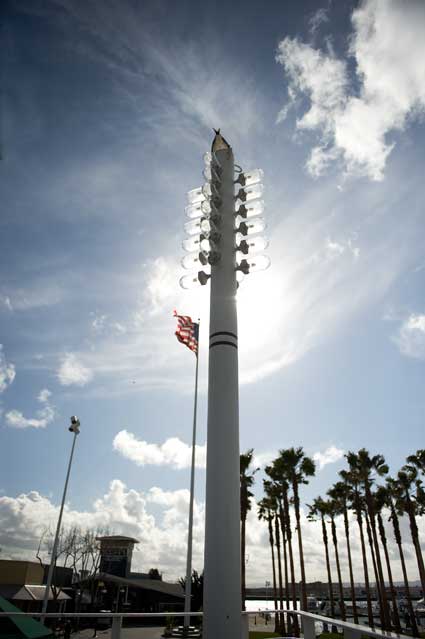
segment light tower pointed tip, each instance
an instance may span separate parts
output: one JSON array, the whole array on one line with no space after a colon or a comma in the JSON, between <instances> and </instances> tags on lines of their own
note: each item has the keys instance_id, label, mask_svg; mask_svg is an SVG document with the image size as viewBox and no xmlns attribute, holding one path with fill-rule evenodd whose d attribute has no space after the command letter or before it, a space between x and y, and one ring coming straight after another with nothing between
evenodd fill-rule
<instances>
[{"instance_id":1,"label":"light tower pointed tip","mask_svg":"<svg viewBox=\"0 0 425 639\"><path fill-rule=\"evenodd\" d=\"M211 149L213 153L220 150L224 150L229 149L231 148L229 144L221 134L220 132L220 128L218 129L213 128L214 133L215 131L215 136L213 140Z\"/></svg>"}]
</instances>

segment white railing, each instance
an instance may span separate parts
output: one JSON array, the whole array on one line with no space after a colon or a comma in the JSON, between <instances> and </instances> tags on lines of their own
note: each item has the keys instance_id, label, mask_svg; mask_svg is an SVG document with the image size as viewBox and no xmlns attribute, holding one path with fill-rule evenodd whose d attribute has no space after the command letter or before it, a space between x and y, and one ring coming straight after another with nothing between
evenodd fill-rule
<instances>
[{"instance_id":1,"label":"white railing","mask_svg":"<svg viewBox=\"0 0 425 639\"><path fill-rule=\"evenodd\" d=\"M304 639L316 639L316 622L342 628L344 639L361 639L362 635L384 639L413 639L411 636L383 630L328 617L305 611L281 609L277 610L259 610L242 611L242 630L241 639L248 639L249 633L249 615L255 615L259 613L273 614L282 614L300 617ZM112 619L111 639L120 639L122 622L122 618L157 618L162 620L166 617L183 618L188 615L192 617L203 617L203 612L193 612L187 613L183 612L165 611L160 613L116 612L95 612L89 613L83 612L65 613L46 613L4 612L0 612L0 617L35 617L70 619L83 618L99 619L104 618ZM288 639L287 637L276 639Z\"/></svg>"},{"instance_id":2,"label":"white railing","mask_svg":"<svg viewBox=\"0 0 425 639\"><path fill-rule=\"evenodd\" d=\"M361 639L362 635L366 635L372 637L376 637L380 639L384 638L392 638L394 639L402 637L405 639L413 639L405 634L401 635L397 633L374 628L368 626L340 620L301 610L289 611L283 610L278 612L284 612L301 617L304 639L315 639L316 635L315 626L316 622L329 625L333 625L343 629L343 633L344 639Z\"/></svg>"}]
</instances>

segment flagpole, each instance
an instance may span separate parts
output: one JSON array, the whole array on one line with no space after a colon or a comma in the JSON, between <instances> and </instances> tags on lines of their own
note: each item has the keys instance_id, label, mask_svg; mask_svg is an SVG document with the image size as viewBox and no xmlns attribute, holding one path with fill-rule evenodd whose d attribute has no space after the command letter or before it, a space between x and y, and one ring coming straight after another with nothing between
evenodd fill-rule
<instances>
[{"instance_id":1,"label":"flagpole","mask_svg":"<svg viewBox=\"0 0 425 639\"><path fill-rule=\"evenodd\" d=\"M194 488L195 462L196 438L197 412L198 378L199 356L199 337L200 321L198 318L198 341L196 355L195 384L193 422L192 445L191 467L190 486L189 520L188 525L187 559L186 566L185 599L185 605L184 612L186 613L184 619L184 631L188 631L190 624L191 598L192 555L193 520Z\"/></svg>"}]
</instances>

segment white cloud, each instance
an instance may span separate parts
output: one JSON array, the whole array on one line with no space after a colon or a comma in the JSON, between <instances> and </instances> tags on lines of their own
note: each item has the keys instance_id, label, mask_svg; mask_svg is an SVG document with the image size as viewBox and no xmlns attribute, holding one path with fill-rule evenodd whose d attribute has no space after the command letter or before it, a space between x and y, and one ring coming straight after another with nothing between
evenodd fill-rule
<instances>
[{"instance_id":1,"label":"white cloud","mask_svg":"<svg viewBox=\"0 0 425 639\"><path fill-rule=\"evenodd\" d=\"M306 166L309 172L316 177L324 173L332 161L342 160L347 175L362 175L374 180L382 180L387 159L396 143L388 139L391 132L404 129L409 121L425 109L425 43L423 36L425 25L425 4L418 2L404 2L400 0L385 3L378 0L365 0L352 14L353 32L350 41L350 53L356 64L355 70L360 89L357 95L350 88L346 63L330 53L324 53L296 39L286 37L279 45L277 59L289 77L290 101L279 118L285 117L289 106L295 103L297 96L307 95L311 106L296 123L298 129L319 132L319 143L312 150Z\"/></svg>"},{"instance_id":2,"label":"white cloud","mask_svg":"<svg viewBox=\"0 0 425 639\"><path fill-rule=\"evenodd\" d=\"M105 494L94 502L91 508L84 510L74 510L68 502L64 510L63 526L68 527L72 525L93 529L108 529L112 533L133 536L141 543L135 547L132 569L145 571L156 566L168 581L184 575L186 554L189 490L165 491L155 486L144 492L128 488L122 481L114 478ZM34 559L40 537L47 527L54 530L57 520L59 507L35 490L15 497L0 494L0 541L4 554L16 558ZM271 562L267 526L257 518L257 505L254 500L247 521L247 585L260 585L271 578ZM301 513L307 577L309 581L325 578L325 567L320 522L308 522L304 507ZM203 570L204 520L204 504L195 500L194 509L194 528L193 565L196 570ZM361 553L357 527L354 516L350 514L354 571L356 581L363 582ZM412 579L416 579L417 571L407 520L401 519L401 526L408 571ZM391 526L385 517L390 553L394 559L393 566L395 580L402 578ZM347 566L345 543L340 545L341 565ZM337 534L343 538L343 520L337 518ZM425 534L425 522L422 517L418 522L421 535ZM296 572L299 579L299 566L296 560ZM297 552L297 545L294 541L294 551ZM291 509L293 526L294 517Z\"/></svg>"},{"instance_id":3,"label":"white cloud","mask_svg":"<svg viewBox=\"0 0 425 639\"><path fill-rule=\"evenodd\" d=\"M417 359L425 359L425 314L411 314L401 325L398 335L393 338L395 342L398 346L401 353L406 356Z\"/></svg>"},{"instance_id":4,"label":"white cloud","mask_svg":"<svg viewBox=\"0 0 425 639\"><path fill-rule=\"evenodd\" d=\"M332 445L322 452L318 451L313 454L313 458L317 465L319 470L322 470L326 465L337 462L344 457L345 451L336 447L337 446Z\"/></svg>"},{"instance_id":5,"label":"white cloud","mask_svg":"<svg viewBox=\"0 0 425 639\"><path fill-rule=\"evenodd\" d=\"M5 414L5 419L8 426L19 429L32 428L47 428L45 427L55 419L55 412L54 408L50 403L51 392L47 388L41 390L37 398L42 405L42 407L37 412L37 418L25 418L22 412L14 409L9 411Z\"/></svg>"},{"instance_id":6,"label":"white cloud","mask_svg":"<svg viewBox=\"0 0 425 639\"><path fill-rule=\"evenodd\" d=\"M256 453L254 450L254 455L252 461L252 468L263 468L269 464L277 457L278 453L277 451L264 452Z\"/></svg>"},{"instance_id":7,"label":"white cloud","mask_svg":"<svg viewBox=\"0 0 425 639\"><path fill-rule=\"evenodd\" d=\"M169 438L162 444L150 444L145 441L136 438L134 434L122 429L115 437L113 441L113 448L118 452L135 463L140 466L148 465L167 466L177 469L189 468L191 464L191 446L183 442L177 437ZM199 468L205 468L206 464L206 446L196 445L196 466Z\"/></svg>"},{"instance_id":8,"label":"white cloud","mask_svg":"<svg viewBox=\"0 0 425 639\"><path fill-rule=\"evenodd\" d=\"M41 390L38 396L38 401L40 401L42 403L47 403L52 393L47 388Z\"/></svg>"},{"instance_id":9,"label":"white cloud","mask_svg":"<svg viewBox=\"0 0 425 639\"><path fill-rule=\"evenodd\" d=\"M93 379L93 372L80 361L74 353L67 353L62 359L57 374L60 383L65 386L73 385L84 386Z\"/></svg>"},{"instance_id":10,"label":"white cloud","mask_svg":"<svg viewBox=\"0 0 425 639\"><path fill-rule=\"evenodd\" d=\"M14 380L16 375L15 366L7 361L4 354L3 346L4 345L0 344L0 393L4 392L10 384L12 384Z\"/></svg>"},{"instance_id":11,"label":"white cloud","mask_svg":"<svg viewBox=\"0 0 425 639\"><path fill-rule=\"evenodd\" d=\"M130 489L120 480L114 479L110 484L107 492L100 498L96 500L90 509L81 511L73 510L69 504L65 506L63 520L64 527L76 525L84 529L109 529L112 533L128 535L139 540L140 544L135 547L132 569L146 571L153 567L158 567L166 580L174 580L185 574L188 512L188 490L167 491L154 487L145 492ZM15 497L0 495L0 544L5 551L17 558L33 559L40 538L46 528L55 529L59 507L35 490ZM194 509L194 524L193 567L201 571L203 563L203 544L204 506L195 500Z\"/></svg>"}]
</instances>

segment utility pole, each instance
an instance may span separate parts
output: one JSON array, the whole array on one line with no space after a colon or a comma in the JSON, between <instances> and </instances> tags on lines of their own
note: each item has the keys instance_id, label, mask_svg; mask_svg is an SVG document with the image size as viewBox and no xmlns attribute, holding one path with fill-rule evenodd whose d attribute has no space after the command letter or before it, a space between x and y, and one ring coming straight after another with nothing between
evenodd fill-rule
<instances>
[{"instance_id":1,"label":"utility pole","mask_svg":"<svg viewBox=\"0 0 425 639\"><path fill-rule=\"evenodd\" d=\"M238 389L238 339L236 295L239 280L249 273L266 269L270 263L269 257L255 254L267 247L267 241L257 235L266 228L261 217L263 202L258 199L264 190L260 182L263 174L260 169L245 174L235 163L232 148L217 130L210 154L206 154L206 185L188 192L187 216L192 220L184 225L189 237L183 243L183 247L189 254L182 259L182 266L187 269L205 266L207 271L202 270L182 277L179 284L184 288L191 288L211 282L210 301L208 413L204 571L203 639L240 639L242 626L240 520L239 396ZM235 193L236 183L242 187ZM240 200L239 208L235 208L236 200Z\"/></svg>"}]
</instances>

